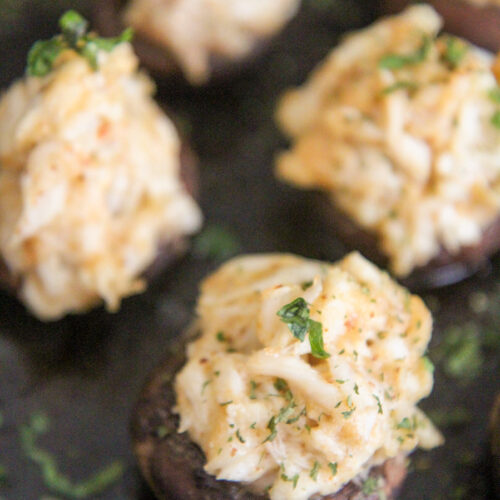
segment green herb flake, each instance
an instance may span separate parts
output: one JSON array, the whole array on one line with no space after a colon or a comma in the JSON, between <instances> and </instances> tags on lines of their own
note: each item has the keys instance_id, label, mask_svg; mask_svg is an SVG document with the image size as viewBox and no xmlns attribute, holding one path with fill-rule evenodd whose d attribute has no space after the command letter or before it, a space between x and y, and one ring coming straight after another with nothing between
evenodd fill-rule
<instances>
[{"instance_id":1,"label":"green herb flake","mask_svg":"<svg viewBox=\"0 0 500 500\"><path fill-rule=\"evenodd\" d=\"M342 401L338 401L334 408L336 409L337 408L342 404Z\"/></svg>"},{"instance_id":2,"label":"green herb flake","mask_svg":"<svg viewBox=\"0 0 500 500\"><path fill-rule=\"evenodd\" d=\"M397 424L396 428L399 429L409 430L413 430L413 426L412 422L408 417L404 417L401 421L401 422Z\"/></svg>"},{"instance_id":3,"label":"green herb flake","mask_svg":"<svg viewBox=\"0 0 500 500\"><path fill-rule=\"evenodd\" d=\"M491 124L495 127L499 129L500 129L500 111L497 111L492 115L491 120Z\"/></svg>"},{"instance_id":4,"label":"green herb flake","mask_svg":"<svg viewBox=\"0 0 500 500\"><path fill-rule=\"evenodd\" d=\"M341 355L345 353L345 349L341 349L338 353L338 355Z\"/></svg>"},{"instance_id":5,"label":"green herb flake","mask_svg":"<svg viewBox=\"0 0 500 500\"><path fill-rule=\"evenodd\" d=\"M216 333L216 337L217 341L222 342L220 343L226 342L227 339L226 338L223 331L219 331Z\"/></svg>"},{"instance_id":6,"label":"green herb flake","mask_svg":"<svg viewBox=\"0 0 500 500\"><path fill-rule=\"evenodd\" d=\"M311 287L313 283L313 281L305 281L307 282L303 282L301 285L302 290L304 291Z\"/></svg>"},{"instance_id":7,"label":"green herb flake","mask_svg":"<svg viewBox=\"0 0 500 500\"><path fill-rule=\"evenodd\" d=\"M48 431L49 423L48 417L43 413L37 413L32 415L29 424L22 425L20 428L20 437L22 448L27 457L40 466L44 482L47 488L58 494L72 498L78 499L82 499L95 496L104 491L119 479L123 475L124 469L124 464L120 461L115 461L88 479L78 483L74 483L60 472L54 456L45 450L39 447L36 442L39 435Z\"/></svg>"},{"instance_id":8,"label":"green herb flake","mask_svg":"<svg viewBox=\"0 0 500 500\"><path fill-rule=\"evenodd\" d=\"M438 409L434 409L427 412L428 416L436 426L443 428L459 427L467 424L472 421L472 414L467 408L461 407L454 407L456 408Z\"/></svg>"},{"instance_id":9,"label":"green herb flake","mask_svg":"<svg viewBox=\"0 0 500 500\"><path fill-rule=\"evenodd\" d=\"M267 429L271 431L269 435L267 436L263 442L263 443L273 441L277 434L276 423L276 418L274 415L269 421L267 427Z\"/></svg>"},{"instance_id":10,"label":"green herb flake","mask_svg":"<svg viewBox=\"0 0 500 500\"><path fill-rule=\"evenodd\" d=\"M169 434L169 432L166 426L162 425L161 425L157 427L155 431L156 436L160 439L162 439L165 437Z\"/></svg>"},{"instance_id":11,"label":"green herb flake","mask_svg":"<svg viewBox=\"0 0 500 500\"><path fill-rule=\"evenodd\" d=\"M497 104L500 104L500 86L496 86L488 92L488 96L490 100L491 100Z\"/></svg>"},{"instance_id":12,"label":"green herb flake","mask_svg":"<svg viewBox=\"0 0 500 500\"><path fill-rule=\"evenodd\" d=\"M375 399L377 403L378 409L378 414L383 414L382 404L381 403L380 399L377 395L373 394L372 395Z\"/></svg>"},{"instance_id":13,"label":"green herb flake","mask_svg":"<svg viewBox=\"0 0 500 500\"><path fill-rule=\"evenodd\" d=\"M218 377L219 375L220 377L220 371L218 370L216 371L214 371L214 375Z\"/></svg>"},{"instance_id":14,"label":"green herb flake","mask_svg":"<svg viewBox=\"0 0 500 500\"><path fill-rule=\"evenodd\" d=\"M239 429L237 429L235 433L236 436L241 443L245 443L246 442L244 438L241 435Z\"/></svg>"},{"instance_id":15,"label":"green herb flake","mask_svg":"<svg viewBox=\"0 0 500 500\"><path fill-rule=\"evenodd\" d=\"M336 379L335 381L340 384L344 384L346 381L347 380L340 379Z\"/></svg>"},{"instance_id":16,"label":"green herb flake","mask_svg":"<svg viewBox=\"0 0 500 500\"><path fill-rule=\"evenodd\" d=\"M356 382L354 385L354 390L355 394L359 395L359 388Z\"/></svg>"},{"instance_id":17,"label":"green herb flake","mask_svg":"<svg viewBox=\"0 0 500 500\"><path fill-rule=\"evenodd\" d=\"M253 422L249 427L249 428L254 429L256 428L256 422Z\"/></svg>"},{"instance_id":18,"label":"green herb flake","mask_svg":"<svg viewBox=\"0 0 500 500\"><path fill-rule=\"evenodd\" d=\"M35 42L28 54L27 61L27 71L28 75L36 77L42 77L47 75L52 69L55 61L60 54L66 50L72 50L86 59L89 64L93 69L97 69L98 51L103 50L109 52L118 44L131 41L134 32L129 28L117 37L111 38L103 38L99 37L93 33L88 33L88 23L80 14L73 10L69 10L59 18L59 25L62 33L48 40L40 41Z\"/></svg>"},{"instance_id":19,"label":"green herb flake","mask_svg":"<svg viewBox=\"0 0 500 500\"><path fill-rule=\"evenodd\" d=\"M194 239L193 246L193 252L197 257L210 259L216 261L223 261L239 253L241 249L241 245L235 235L222 226L214 225L209 225Z\"/></svg>"},{"instance_id":20,"label":"green herb flake","mask_svg":"<svg viewBox=\"0 0 500 500\"><path fill-rule=\"evenodd\" d=\"M466 382L475 378L481 373L484 359L481 348L480 332L474 323L466 323L462 325L456 325L448 327L444 332L441 342L433 352L434 358L442 365L443 369L447 376Z\"/></svg>"},{"instance_id":21,"label":"green herb flake","mask_svg":"<svg viewBox=\"0 0 500 500\"><path fill-rule=\"evenodd\" d=\"M233 403L233 400L231 400L224 402L220 403L221 408L222 406L226 406Z\"/></svg>"},{"instance_id":22,"label":"green herb flake","mask_svg":"<svg viewBox=\"0 0 500 500\"><path fill-rule=\"evenodd\" d=\"M258 385L255 381L251 380L250 383L250 393L249 398L253 400L258 398L256 397L255 391L258 386Z\"/></svg>"},{"instance_id":23,"label":"green herb flake","mask_svg":"<svg viewBox=\"0 0 500 500\"><path fill-rule=\"evenodd\" d=\"M373 477L368 477L364 482L362 486L362 493L365 495L370 495L377 492L379 488L379 486L377 478Z\"/></svg>"},{"instance_id":24,"label":"green herb flake","mask_svg":"<svg viewBox=\"0 0 500 500\"><path fill-rule=\"evenodd\" d=\"M459 66L460 62L462 61L465 56L467 52L467 45L459 39L455 37L448 37L446 41L446 46L444 54L444 58L446 62L450 64L453 69Z\"/></svg>"},{"instance_id":25,"label":"green herb flake","mask_svg":"<svg viewBox=\"0 0 500 500\"><path fill-rule=\"evenodd\" d=\"M293 486L293 489L295 489L297 485L299 479L299 475L298 473L291 477L289 477L284 473L281 474L281 479L284 481L288 482L292 482Z\"/></svg>"},{"instance_id":26,"label":"green herb flake","mask_svg":"<svg viewBox=\"0 0 500 500\"><path fill-rule=\"evenodd\" d=\"M201 391L201 395L203 395L206 388L212 381L213 380L209 379L207 380L203 383Z\"/></svg>"},{"instance_id":27,"label":"green herb flake","mask_svg":"<svg viewBox=\"0 0 500 500\"><path fill-rule=\"evenodd\" d=\"M310 472L309 476L315 481L317 481L317 478L320 467L320 463L317 461L315 461L313 467Z\"/></svg>"},{"instance_id":28,"label":"green herb flake","mask_svg":"<svg viewBox=\"0 0 500 500\"><path fill-rule=\"evenodd\" d=\"M299 297L290 303L285 305L276 313L288 327L291 331L295 338L303 342L309 327L309 309L306 302L302 297Z\"/></svg>"},{"instance_id":29,"label":"green herb flake","mask_svg":"<svg viewBox=\"0 0 500 500\"><path fill-rule=\"evenodd\" d=\"M309 320L309 338L311 349L311 354L315 357L321 359L326 359L330 357L329 353L325 351L324 347L323 340L322 324L313 320Z\"/></svg>"},{"instance_id":30,"label":"green herb flake","mask_svg":"<svg viewBox=\"0 0 500 500\"><path fill-rule=\"evenodd\" d=\"M428 356L423 356L421 359L424 365L425 370L431 373L433 373L435 369L434 365Z\"/></svg>"},{"instance_id":31,"label":"green herb flake","mask_svg":"<svg viewBox=\"0 0 500 500\"><path fill-rule=\"evenodd\" d=\"M7 484L8 480L8 473L7 469L4 465L0 464L0 486L3 486Z\"/></svg>"},{"instance_id":32,"label":"green herb flake","mask_svg":"<svg viewBox=\"0 0 500 500\"><path fill-rule=\"evenodd\" d=\"M346 420L347 419L350 418L355 410L356 410L356 407L353 407L353 408L347 411L342 412L342 414Z\"/></svg>"},{"instance_id":33,"label":"green herb flake","mask_svg":"<svg viewBox=\"0 0 500 500\"><path fill-rule=\"evenodd\" d=\"M405 55L395 54L387 54L381 58L378 64L379 68L393 70L402 68L409 65L414 65L422 62L426 59L431 47L431 41L426 35L423 38L422 44L418 50L412 54Z\"/></svg>"},{"instance_id":34,"label":"green herb flake","mask_svg":"<svg viewBox=\"0 0 500 500\"><path fill-rule=\"evenodd\" d=\"M330 469L333 477L334 476L336 475L338 470L338 466L337 462L334 463L330 462L329 461L328 466Z\"/></svg>"},{"instance_id":35,"label":"green herb flake","mask_svg":"<svg viewBox=\"0 0 500 500\"><path fill-rule=\"evenodd\" d=\"M322 359L330 358L330 354L324 350L323 339L322 324L309 318L310 312L307 303L301 296L290 303L282 307L277 313L283 322L287 324L294 337L303 342L307 333L309 332L309 340L311 348L311 355L317 358Z\"/></svg>"}]
</instances>

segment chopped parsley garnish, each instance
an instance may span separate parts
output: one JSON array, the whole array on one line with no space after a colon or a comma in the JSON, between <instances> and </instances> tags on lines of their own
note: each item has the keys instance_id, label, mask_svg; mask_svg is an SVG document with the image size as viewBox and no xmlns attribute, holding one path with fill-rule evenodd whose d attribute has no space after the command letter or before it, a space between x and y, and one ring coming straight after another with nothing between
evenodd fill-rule
<instances>
[{"instance_id":1,"label":"chopped parsley garnish","mask_svg":"<svg viewBox=\"0 0 500 500\"><path fill-rule=\"evenodd\" d=\"M202 396L206 388L212 381L213 380L209 379L205 381L202 386L201 394Z\"/></svg>"},{"instance_id":2,"label":"chopped parsley garnish","mask_svg":"<svg viewBox=\"0 0 500 500\"><path fill-rule=\"evenodd\" d=\"M418 88L418 84L416 82L408 81L398 81L393 84L386 87L382 90L382 94L387 95L392 93L398 90L401 90L406 89L412 91L416 90Z\"/></svg>"},{"instance_id":3,"label":"chopped parsley garnish","mask_svg":"<svg viewBox=\"0 0 500 500\"><path fill-rule=\"evenodd\" d=\"M381 403L380 399L377 395L373 394L372 395L375 399L377 403L378 408L378 412L379 414L383 414L382 404Z\"/></svg>"},{"instance_id":4,"label":"chopped parsley garnish","mask_svg":"<svg viewBox=\"0 0 500 500\"><path fill-rule=\"evenodd\" d=\"M342 414L346 420L347 419L350 418L353 413L356 409L356 407L353 407L353 408L347 411L342 412Z\"/></svg>"},{"instance_id":5,"label":"chopped parsley garnish","mask_svg":"<svg viewBox=\"0 0 500 500\"><path fill-rule=\"evenodd\" d=\"M240 252L241 246L236 236L223 227L216 225L209 225L195 238L193 245L193 251L199 257L211 259L217 261L222 261L231 257Z\"/></svg>"},{"instance_id":6,"label":"chopped parsley garnish","mask_svg":"<svg viewBox=\"0 0 500 500\"><path fill-rule=\"evenodd\" d=\"M60 472L54 456L47 451L39 447L36 442L39 435L46 433L49 427L49 422L47 416L42 413L37 413L32 415L29 424L22 425L20 429L20 436L22 448L28 458L40 466L44 481L47 488L57 493L70 498L81 499L96 496L105 490L122 476L124 469L123 463L119 461L115 461L88 479L78 483L74 483Z\"/></svg>"},{"instance_id":7,"label":"chopped parsley garnish","mask_svg":"<svg viewBox=\"0 0 500 500\"><path fill-rule=\"evenodd\" d=\"M483 356L481 348L480 332L474 323L467 323L463 325L457 325L448 327L444 332L441 343L433 351L434 358L441 364L446 374L450 377L466 381L474 379L481 371L483 363Z\"/></svg>"},{"instance_id":8,"label":"chopped parsley garnish","mask_svg":"<svg viewBox=\"0 0 500 500\"><path fill-rule=\"evenodd\" d=\"M227 340L223 332L222 331L218 331L216 335L216 339L221 343L226 341Z\"/></svg>"},{"instance_id":9,"label":"chopped parsley garnish","mask_svg":"<svg viewBox=\"0 0 500 500\"><path fill-rule=\"evenodd\" d=\"M287 324L294 337L303 342L307 333L309 333L309 339L312 355L320 359L326 359L331 355L324 350L323 339L322 324L309 318L310 313L309 308L306 302L302 297L299 297L281 308L277 313L283 322Z\"/></svg>"},{"instance_id":10,"label":"chopped parsley garnish","mask_svg":"<svg viewBox=\"0 0 500 500\"><path fill-rule=\"evenodd\" d=\"M45 76L52 70L54 62L61 53L65 50L72 50L87 60L90 66L95 70L98 66L98 54L100 50L110 52L118 44L131 41L133 34L132 29L128 28L117 37L111 38L102 38L93 33L88 33L88 23L80 14L73 10L69 10L59 18L59 25L62 33L48 40L38 41L34 44L28 54L27 61L27 72L30 76L41 77Z\"/></svg>"},{"instance_id":11,"label":"chopped parsley garnish","mask_svg":"<svg viewBox=\"0 0 500 500\"><path fill-rule=\"evenodd\" d=\"M401 421L396 427L397 429L414 430L414 426L412 422L408 417L404 417Z\"/></svg>"},{"instance_id":12,"label":"chopped parsley garnish","mask_svg":"<svg viewBox=\"0 0 500 500\"><path fill-rule=\"evenodd\" d=\"M499 129L500 129L500 111L497 111L492 115L491 120L491 124L495 127Z\"/></svg>"},{"instance_id":13,"label":"chopped parsley garnish","mask_svg":"<svg viewBox=\"0 0 500 500\"><path fill-rule=\"evenodd\" d=\"M250 426L251 429L255 429L256 423L257 422L253 422Z\"/></svg>"},{"instance_id":14,"label":"chopped parsley garnish","mask_svg":"<svg viewBox=\"0 0 500 500\"><path fill-rule=\"evenodd\" d=\"M302 342L305 340L305 336L309 328L309 309L306 302L302 297L299 297L281 308L277 313L281 320L286 323L294 336Z\"/></svg>"},{"instance_id":15,"label":"chopped parsley garnish","mask_svg":"<svg viewBox=\"0 0 500 500\"><path fill-rule=\"evenodd\" d=\"M284 481L293 483L293 489L295 489L297 485L299 479L299 475L298 473L291 477L289 477L284 473L281 474L281 479Z\"/></svg>"},{"instance_id":16,"label":"chopped parsley garnish","mask_svg":"<svg viewBox=\"0 0 500 500\"><path fill-rule=\"evenodd\" d=\"M334 476L337 474L338 466L337 462L334 463L330 462L329 461L328 466L330 469L333 477Z\"/></svg>"},{"instance_id":17,"label":"chopped parsley garnish","mask_svg":"<svg viewBox=\"0 0 500 500\"><path fill-rule=\"evenodd\" d=\"M428 356L424 356L421 358L424 364L424 367L428 372L433 373L435 369L434 365Z\"/></svg>"},{"instance_id":18,"label":"chopped parsley garnish","mask_svg":"<svg viewBox=\"0 0 500 500\"><path fill-rule=\"evenodd\" d=\"M467 45L459 39L455 37L448 37L446 41L446 48L444 53L444 57L445 61L449 63L452 68L456 68L460 63L466 54L467 52Z\"/></svg>"},{"instance_id":19,"label":"chopped parsley garnish","mask_svg":"<svg viewBox=\"0 0 500 500\"><path fill-rule=\"evenodd\" d=\"M301 285L302 290L304 291L311 287L313 283L313 281L305 281L307 282L303 282Z\"/></svg>"},{"instance_id":20,"label":"chopped parsley garnish","mask_svg":"<svg viewBox=\"0 0 500 500\"><path fill-rule=\"evenodd\" d=\"M220 403L220 406L226 406L233 403L233 400L231 400L224 402Z\"/></svg>"},{"instance_id":21,"label":"chopped parsley garnish","mask_svg":"<svg viewBox=\"0 0 500 500\"><path fill-rule=\"evenodd\" d=\"M252 399L256 399L257 397L255 393L255 391L258 385L255 381L251 380L250 383L250 393L249 398Z\"/></svg>"},{"instance_id":22,"label":"chopped parsley garnish","mask_svg":"<svg viewBox=\"0 0 500 500\"><path fill-rule=\"evenodd\" d=\"M436 426L443 428L458 427L469 423L472 419L472 414L467 408L461 407L454 407L456 408L438 409L431 410L427 412L429 417Z\"/></svg>"},{"instance_id":23,"label":"chopped parsley garnish","mask_svg":"<svg viewBox=\"0 0 500 500\"><path fill-rule=\"evenodd\" d=\"M6 467L0 464L0 486L2 486L6 484L8 479L8 473Z\"/></svg>"},{"instance_id":24,"label":"chopped parsley garnish","mask_svg":"<svg viewBox=\"0 0 500 500\"><path fill-rule=\"evenodd\" d=\"M239 429L237 429L235 435L236 433L236 436L241 443L245 443L246 442L244 438L241 435Z\"/></svg>"},{"instance_id":25,"label":"chopped parsley garnish","mask_svg":"<svg viewBox=\"0 0 500 500\"><path fill-rule=\"evenodd\" d=\"M359 394L359 388L356 382L354 385L354 391L358 396Z\"/></svg>"},{"instance_id":26,"label":"chopped parsley garnish","mask_svg":"<svg viewBox=\"0 0 500 500\"><path fill-rule=\"evenodd\" d=\"M317 461L315 461L313 467L310 472L309 476L315 481L317 481L317 478L320 467L320 463Z\"/></svg>"},{"instance_id":27,"label":"chopped parsley garnish","mask_svg":"<svg viewBox=\"0 0 500 500\"><path fill-rule=\"evenodd\" d=\"M365 495L369 495L374 493L378 491L379 487L377 478L373 477L368 477L364 482L362 486L362 493Z\"/></svg>"},{"instance_id":28,"label":"chopped parsley garnish","mask_svg":"<svg viewBox=\"0 0 500 500\"><path fill-rule=\"evenodd\" d=\"M492 101L498 104L500 104L500 88L498 85L491 90L489 91L488 96Z\"/></svg>"},{"instance_id":29,"label":"chopped parsley garnish","mask_svg":"<svg viewBox=\"0 0 500 500\"><path fill-rule=\"evenodd\" d=\"M158 426L160 427L157 427L155 432L156 436L160 439L162 439L168 435L169 433L169 432L166 426L162 425Z\"/></svg>"},{"instance_id":30,"label":"chopped parsley garnish","mask_svg":"<svg viewBox=\"0 0 500 500\"><path fill-rule=\"evenodd\" d=\"M388 54L382 57L379 62L379 68L384 69L399 69L406 66L421 63L426 59L431 47L431 41L426 35L423 38L422 44L418 50L414 53L405 55L403 54Z\"/></svg>"}]
</instances>

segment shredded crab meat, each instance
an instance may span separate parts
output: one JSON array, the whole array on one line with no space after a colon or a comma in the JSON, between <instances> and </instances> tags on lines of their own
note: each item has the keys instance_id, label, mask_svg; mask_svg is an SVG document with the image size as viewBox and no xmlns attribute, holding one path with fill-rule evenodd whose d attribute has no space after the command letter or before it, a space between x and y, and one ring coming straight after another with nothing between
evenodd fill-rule
<instances>
[{"instance_id":1,"label":"shredded crab meat","mask_svg":"<svg viewBox=\"0 0 500 500\"><path fill-rule=\"evenodd\" d=\"M177 410L180 416L180 432L186 431L205 453L207 461L205 470L221 479L253 483L269 490L270 499L305 500L317 493L324 495L336 492L347 482L366 477L370 468L392 457L408 454L417 446L431 448L441 443L442 437L415 404L431 391L433 379L425 354L432 327L430 314L420 298L410 294L358 254L352 253L337 264L326 264L289 255L260 255L239 257L227 263L202 283L197 325L201 336L187 347L188 361L176 378ZM330 357L318 358L309 340L310 330L302 342L276 312L299 298L304 299L311 319L320 323L324 347Z\"/></svg>"},{"instance_id":2,"label":"shredded crab meat","mask_svg":"<svg viewBox=\"0 0 500 500\"><path fill-rule=\"evenodd\" d=\"M491 95L497 87L498 65L491 54L449 35L438 35L443 21L430 6L412 6L399 15L387 18L345 39L312 74L303 87L285 93L278 108L278 122L293 141L291 150L281 154L277 162L277 176L299 187L321 189L331 197L332 202L360 227L377 237L381 249L388 257L391 270L398 276L406 276L416 268L425 266L443 250L454 256L464 247L478 245L485 231L500 215L500 129L493 118L500 109L499 103Z\"/></svg>"}]
</instances>

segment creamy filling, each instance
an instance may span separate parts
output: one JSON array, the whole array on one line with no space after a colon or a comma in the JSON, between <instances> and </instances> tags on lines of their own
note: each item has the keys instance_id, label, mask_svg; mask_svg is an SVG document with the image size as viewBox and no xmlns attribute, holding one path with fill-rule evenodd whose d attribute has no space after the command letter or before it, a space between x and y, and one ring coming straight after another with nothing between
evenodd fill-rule
<instances>
[{"instance_id":1,"label":"creamy filling","mask_svg":"<svg viewBox=\"0 0 500 500\"><path fill-rule=\"evenodd\" d=\"M211 60L214 56L230 60L242 59L252 51L258 42L271 36L280 30L285 23L295 14L300 4L299 0L223 0L132 0L125 13L125 21L143 35L164 46L175 55L187 77L194 84L201 84L211 76Z\"/></svg>"},{"instance_id":2,"label":"creamy filling","mask_svg":"<svg viewBox=\"0 0 500 500\"><path fill-rule=\"evenodd\" d=\"M443 442L441 436L416 404L432 390L433 376L425 354L432 327L431 315L419 297L410 294L358 254L352 253L337 264L328 264L287 255L244 256L230 261L203 282L197 309L200 338L187 347L188 362L176 378L177 410L180 416L180 432L186 431L203 450L207 460L205 471L221 479L257 484L268 491L271 499L305 500L317 493L324 495L336 492L352 479L364 480L370 468L392 457L408 454L417 446L431 448ZM302 342L291 330L300 326L298 316L307 322ZM300 312L289 305L303 300Z\"/></svg>"},{"instance_id":3,"label":"creamy filling","mask_svg":"<svg viewBox=\"0 0 500 500\"><path fill-rule=\"evenodd\" d=\"M42 319L55 319L69 312L84 311L103 299L110 310L117 310L122 297L141 291L146 285L140 274L155 260L160 245L175 241L199 228L201 221L200 211L179 178L179 159L180 141L174 127L151 98L153 84L146 76L137 72L137 61L129 44L120 44L110 53L100 52L98 71L92 70L86 60L69 51L59 57L52 72L44 78L27 77L13 85L0 100L0 253L11 273L19 280L20 295L30 309Z\"/></svg>"},{"instance_id":4,"label":"creamy filling","mask_svg":"<svg viewBox=\"0 0 500 500\"><path fill-rule=\"evenodd\" d=\"M438 36L442 21L430 6L421 5L409 8L400 15L384 19L366 29L351 35L329 55L301 88L285 93L278 110L278 122L293 141L291 150L282 154L277 161L277 175L299 187L325 190L334 203L362 228L376 235L394 273L399 276L406 276L416 267L424 266L443 249L454 255L465 246L473 246L480 242L484 231L500 214L500 94L492 67L492 55L459 39L445 35Z\"/></svg>"}]
</instances>

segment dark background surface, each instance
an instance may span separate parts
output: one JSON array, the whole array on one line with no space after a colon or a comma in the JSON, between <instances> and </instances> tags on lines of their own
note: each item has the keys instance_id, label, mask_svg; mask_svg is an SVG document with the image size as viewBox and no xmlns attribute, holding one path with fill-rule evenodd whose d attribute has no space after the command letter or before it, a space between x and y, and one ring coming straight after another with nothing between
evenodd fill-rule
<instances>
[{"instance_id":1,"label":"dark background surface","mask_svg":"<svg viewBox=\"0 0 500 500\"><path fill-rule=\"evenodd\" d=\"M145 294L125 300L119 313L111 315L99 309L85 315L45 325L30 317L16 300L0 294L0 412L4 417L0 429L0 463L7 471L7 479L0 487L0 498L11 500L64 498L45 488L38 466L29 461L20 445L19 428L28 421L33 412L42 411L49 415L51 430L39 440L41 445L55 454L63 472L76 481L88 477L116 458L127 465L122 478L96 499L152 499L139 477L129 444L128 423L131 407L148 373L160 361L163 351L191 320L199 281L219 264L215 259L189 253L159 279ZM201 161L201 203L208 225L222 226L237 236L242 252L288 251L316 258L336 260L346 251L315 216L311 195L278 184L271 175L274 156L285 144L272 119L277 96L287 87L301 82L346 29L363 26L374 19L373 1L357 2L346 0L308 0L301 12L253 69L227 85L198 90L160 84L157 99L175 113ZM448 288L423 295L435 313L435 332L430 356L437 359L448 327L474 322L484 358L476 377L468 380L447 377L438 362L434 392L422 405L423 409L449 413L458 408L469 409L469 422L445 428L446 445L429 453L414 453L410 473L401 496L403 500L478 498L493 498L487 447L487 419L499 381L500 353L490 334L500 327L499 258L495 259L489 272ZM50 37L55 31L58 15L67 7L79 8L83 13L90 14L89 1L0 0L0 89L23 74L26 53L34 39Z\"/></svg>"}]
</instances>

